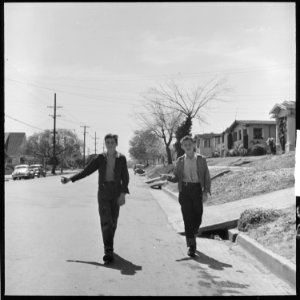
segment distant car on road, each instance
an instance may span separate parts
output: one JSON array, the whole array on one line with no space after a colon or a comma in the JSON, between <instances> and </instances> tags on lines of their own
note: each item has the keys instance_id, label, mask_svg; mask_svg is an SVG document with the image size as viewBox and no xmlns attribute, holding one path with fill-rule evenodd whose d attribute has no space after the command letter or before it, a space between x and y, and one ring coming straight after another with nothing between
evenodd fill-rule
<instances>
[{"instance_id":1,"label":"distant car on road","mask_svg":"<svg viewBox=\"0 0 300 300\"><path fill-rule=\"evenodd\" d=\"M32 170L34 176L32 177L37 177L39 178L41 176L46 177L46 171L41 164L34 164L29 166L29 169Z\"/></svg>"},{"instance_id":2,"label":"distant car on road","mask_svg":"<svg viewBox=\"0 0 300 300\"><path fill-rule=\"evenodd\" d=\"M13 180L25 178L25 179L34 178L34 174L32 170L30 170L29 165L25 164L21 165L16 165L13 172L12 171L12 176Z\"/></svg>"},{"instance_id":3,"label":"distant car on road","mask_svg":"<svg viewBox=\"0 0 300 300\"><path fill-rule=\"evenodd\" d=\"M137 174L142 174L146 172L143 170L144 166L143 164L136 164L134 167L134 174L139 173Z\"/></svg>"}]
</instances>

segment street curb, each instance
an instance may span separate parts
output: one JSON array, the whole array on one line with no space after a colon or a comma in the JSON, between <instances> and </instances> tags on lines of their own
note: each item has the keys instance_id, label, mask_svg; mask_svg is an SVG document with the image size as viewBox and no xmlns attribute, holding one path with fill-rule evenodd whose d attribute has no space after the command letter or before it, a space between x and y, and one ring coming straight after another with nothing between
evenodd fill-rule
<instances>
[{"instance_id":1,"label":"street curb","mask_svg":"<svg viewBox=\"0 0 300 300\"><path fill-rule=\"evenodd\" d=\"M287 282L294 288L296 288L296 266L286 258L279 255L267 249L263 246L253 239L242 233L241 233L235 229L229 231L228 229L229 237L235 238L235 242L238 244L266 266L268 269Z\"/></svg>"},{"instance_id":2,"label":"street curb","mask_svg":"<svg viewBox=\"0 0 300 300\"><path fill-rule=\"evenodd\" d=\"M178 195L175 193L169 190L167 187L163 186L162 189L164 191L172 197L173 199L178 200Z\"/></svg>"}]
</instances>

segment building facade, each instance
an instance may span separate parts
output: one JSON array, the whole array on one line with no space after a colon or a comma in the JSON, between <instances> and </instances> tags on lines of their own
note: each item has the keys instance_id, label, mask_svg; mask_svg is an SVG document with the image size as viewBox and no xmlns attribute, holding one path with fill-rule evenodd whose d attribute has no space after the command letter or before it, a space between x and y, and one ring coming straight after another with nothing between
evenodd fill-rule
<instances>
[{"instance_id":1,"label":"building facade","mask_svg":"<svg viewBox=\"0 0 300 300\"><path fill-rule=\"evenodd\" d=\"M296 119L295 121L296 114L295 101L285 101L280 104L275 104L271 111L270 110L271 117L275 119L276 125L276 146L277 150L284 152L289 152L295 150L296 142Z\"/></svg>"},{"instance_id":2,"label":"building facade","mask_svg":"<svg viewBox=\"0 0 300 300\"><path fill-rule=\"evenodd\" d=\"M195 135L196 148L196 152L207 157L212 157L216 155L216 153L221 153L222 147L222 135L220 134L208 133L206 134L199 134Z\"/></svg>"},{"instance_id":3,"label":"building facade","mask_svg":"<svg viewBox=\"0 0 300 300\"><path fill-rule=\"evenodd\" d=\"M259 143L266 144L267 139L271 137L275 139L276 135L276 121L244 120L235 120L224 132L224 145L225 150L228 150L236 148L242 144L245 149L249 149L252 146Z\"/></svg>"},{"instance_id":4,"label":"building facade","mask_svg":"<svg viewBox=\"0 0 300 300\"><path fill-rule=\"evenodd\" d=\"M6 156L5 165L6 166L10 166L12 167L18 164L20 164L24 163L25 156L26 138L26 134L21 132L14 132L10 133L5 133L4 140L4 147Z\"/></svg>"},{"instance_id":5,"label":"building facade","mask_svg":"<svg viewBox=\"0 0 300 300\"><path fill-rule=\"evenodd\" d=\"M199 134L195 135L196 149L197 152L207 157L220 156L224 156L227 151L237 148L241 145L246 149L250 148L254 145L259 143L262 144L266 144L267 139L271 137L275 139L276 135L276 122L274 121L243 120L235 120L226 130L219 134L211 133L203 134Z\"/></svg>"}]
</instances>

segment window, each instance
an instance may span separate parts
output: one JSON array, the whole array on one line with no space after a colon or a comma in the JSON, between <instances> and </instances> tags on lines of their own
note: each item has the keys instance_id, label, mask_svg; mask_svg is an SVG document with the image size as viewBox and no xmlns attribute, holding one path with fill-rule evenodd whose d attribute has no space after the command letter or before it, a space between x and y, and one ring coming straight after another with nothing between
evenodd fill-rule
<instances>
[{"instance_id":1,"label":"window","mask_svg":"<svg viewBox=\"0 0 300 300\"><path fill-rule=\"evenodd\" d=\"M256 139L260 139L264 138L262 136L262 128L253 128L253 138Z\"/></svg>"},{"instance_id":2,"label":"window","mask_svg":"<svg viewBox=\"0 0 300 300\"><path fill-rule=\"evenodd\" d=\"M222 143L224 143L224 133L222 136Z\"/></svg>"},{"instance_id":3,"label":"window","mask_svg":"<svg viewBox=\"0 0 300 300\"><path fill-rule=\"evenodd\" d=\"M210 146L210 139L204 139L204 148L209 148Z\"/></svg>"},{"instance_id":4,"label":"window","mask_svg":"<svg viewBox=\"0 0 300 300\"><path fill-rule=\"evenodd\" d=\"M247 135L247 129L243 129L243 136Z\"/></svg>"},{"instance_id":5,"label":"window","mask_svg":"<svg viewBox=\"0 0 300 300\"><path fill-rule=\"evenodd\" d=\"M234 132L233 135L233 140L234 142L237 141L237 132Z\"/></svg>"},{"instance_id":6,"label":"window","mask_svg":"<svg viewBox=\"0 0 300 300\"><path fill-rule=\"evenodd\" d=\"M241 130L239 130L239 140L243 139L242 138Z\"/></svg>"}]
</instances>

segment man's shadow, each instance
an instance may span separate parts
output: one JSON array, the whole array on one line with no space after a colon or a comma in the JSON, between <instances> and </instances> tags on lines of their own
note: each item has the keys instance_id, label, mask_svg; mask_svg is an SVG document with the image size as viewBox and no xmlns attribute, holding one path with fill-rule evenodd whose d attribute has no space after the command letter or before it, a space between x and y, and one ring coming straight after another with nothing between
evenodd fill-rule
<instances>
[{"instance_id":1,"label":"man's shadow","mask_svg":"<svg viewBox=\"0 0 300 300\"><path fill-rule=\"evenodd\" d=\"M114 253L114 258L115 258L113 262L109 264L100 263L96 262L85 261L75 260L67 260L67 262L73 262L78 263L89 264L97 266L120 270L121 274L126 275L135 275L137 270L138 271L142 270L142 267L134 264L131 262L119 256L118 254Z\"/></svg>"},{"instance_id":2,"label":"man's shadow","mask_svg":"<svg viewBox=\"0 0 300 300\"><path fill-rule=\"evenodd\" d=\"M197 250L196 249L196 253L197 255L193 257L187 257L180 259L179 259L175 261L180 261L193 260L201 264L205 264L212 269L219 270L224 270L224 268L232 268L232 265L221 262L213 258L208 256L201 252Z\"/></svg>"}]
</instances>

